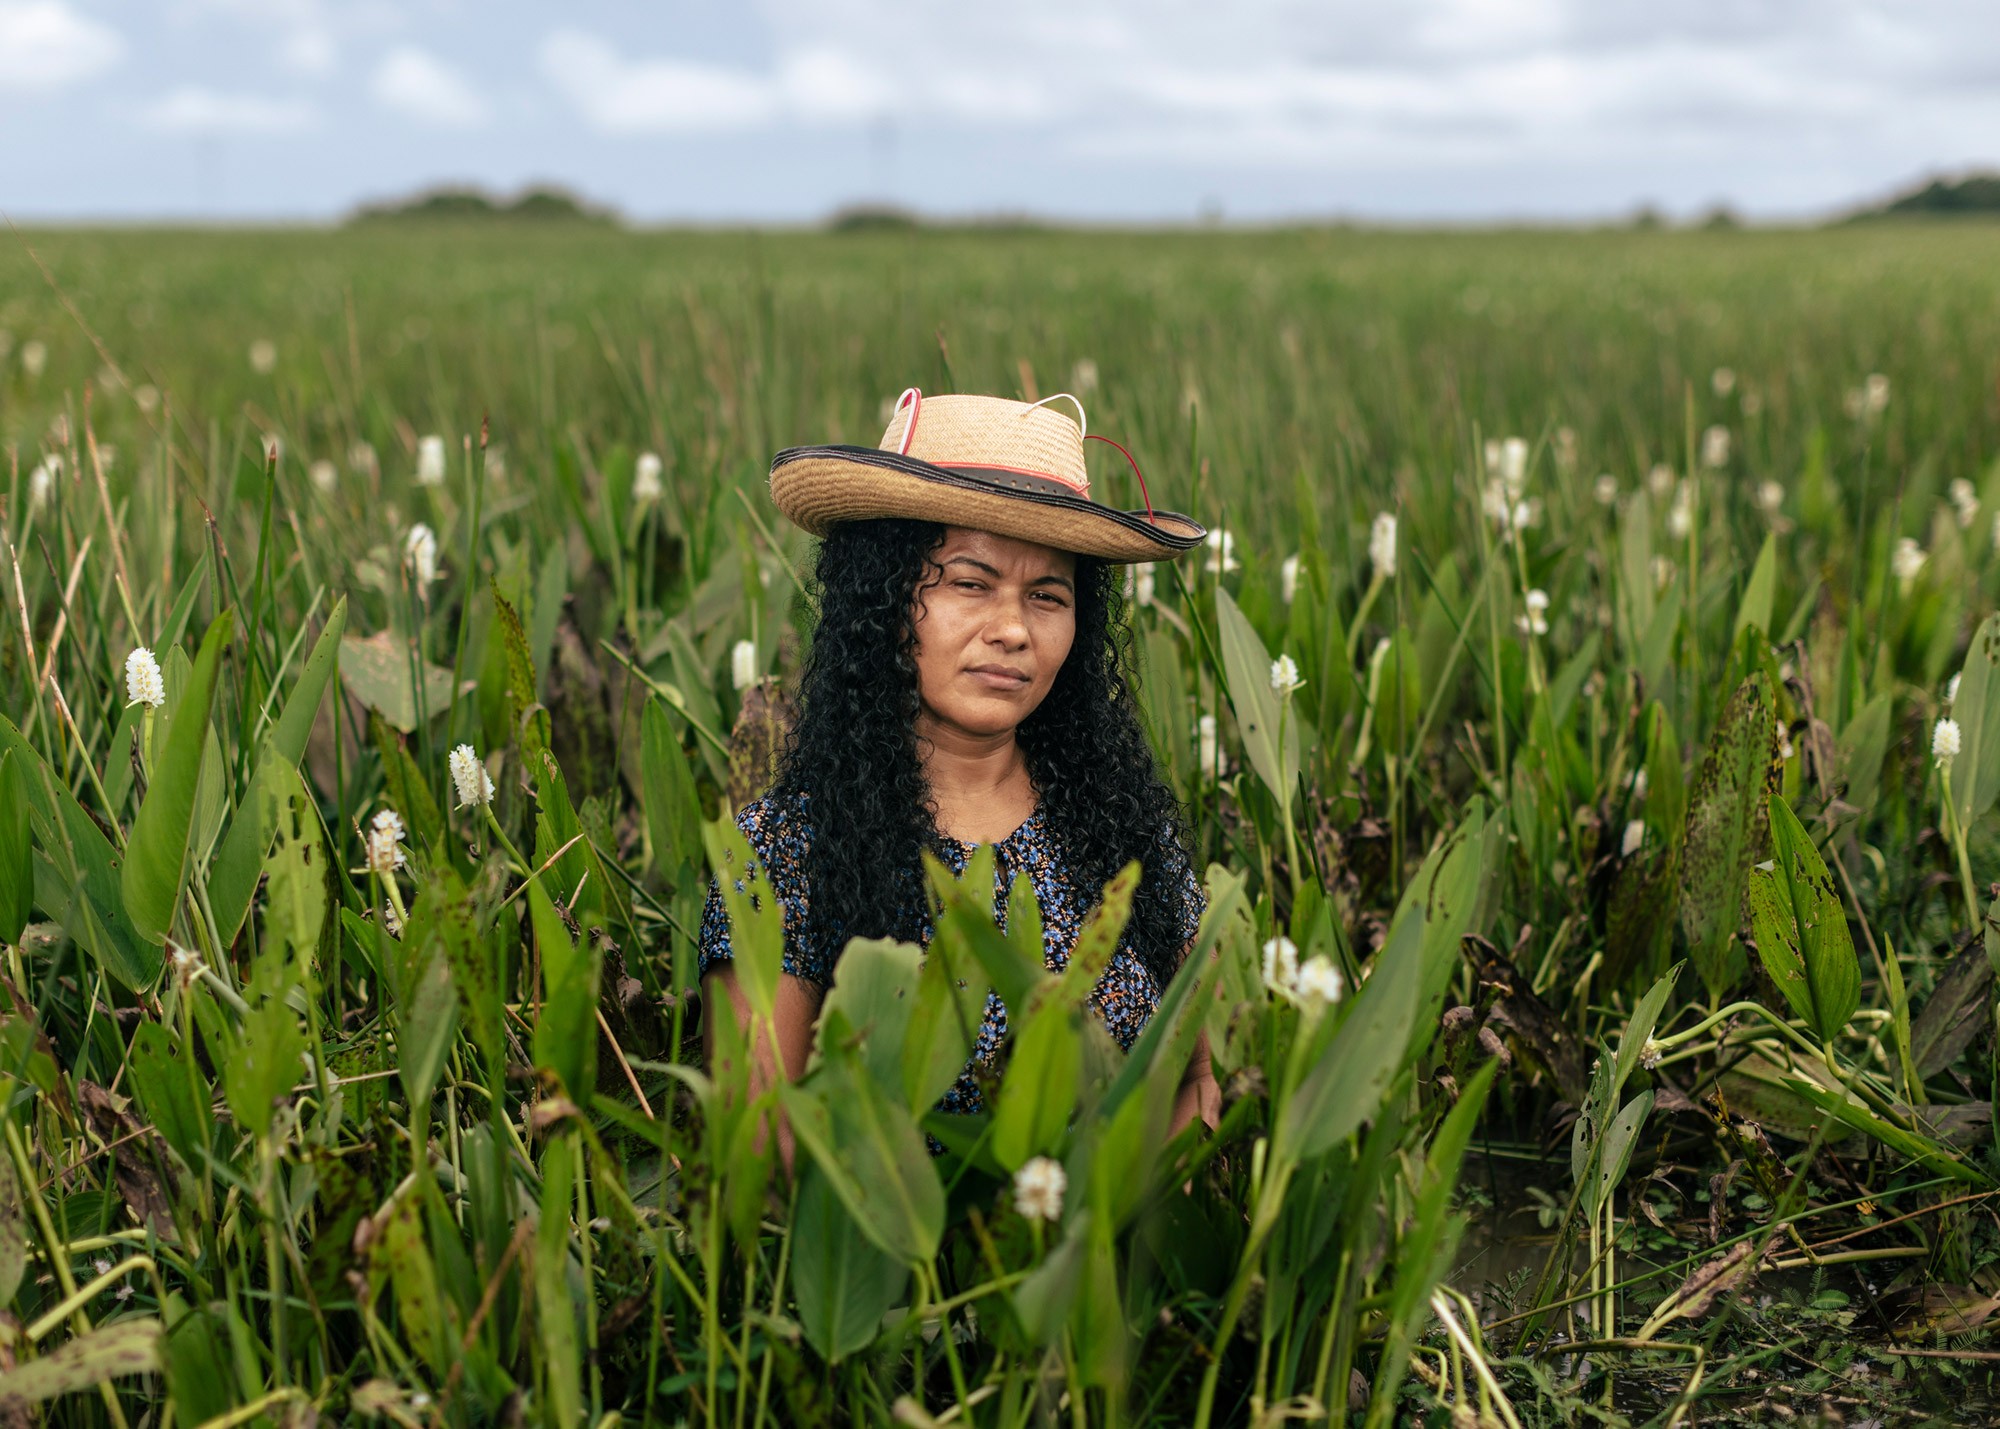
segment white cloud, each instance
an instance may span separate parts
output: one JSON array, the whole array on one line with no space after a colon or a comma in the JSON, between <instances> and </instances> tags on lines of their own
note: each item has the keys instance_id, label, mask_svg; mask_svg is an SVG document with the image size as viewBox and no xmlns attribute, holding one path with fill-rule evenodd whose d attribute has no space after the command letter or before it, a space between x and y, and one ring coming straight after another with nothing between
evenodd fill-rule
<instances>
[{"instance_id":1,"label":"white cloud","mask_svg":"<svg viewBox=\"0 0 2000 1429\"><path fill-rule=\"evenodd\" d=\"M62 0L0 0L0 93L43 93L55 91L108 70L122 58L126 47L118 31L77 11Z\"/></svg>"},{"instance_id":2,"label":"white cloud","mask_svg":"<svg viewBox=\"0 0 2000 1429\"><path fill-rule=\"evenodd\" d=\"M338 66L338 50L332 35L325 28L309 25L292 31L281 41L278 50L279 61L294 72L313 77L322 77L332 73Z\"/></svg>"},{"instance_id":3,"label":"white cloud","mask_svg":"<svg viewBox=\"0 0 2000 1429\"><path fill-rule=\"evenodd\" d=\"M202 134L230 133L245 134L278 134L295 132L312 126L317 115L311 106L303 101L221 92L199 86L181 86L147 109L144 116L151 126L172 132Z\"/></svg>"},{"instance_id":4,"label":"white cloud","mask_svg":"<svg viewBox=\"0 0 2000 1429\"><path fill-rule=\"evenodd\" d=\"M466 129L482 126L489 118L489 107L473 85L453 69L420 48L404 44L391 52L379 65L372 80L372 94L381 105L433 126Z\"/></svg>"},{"instance_id":5,"label":"white cloud","mask_svg":"<svg viewBox=\"0 0 2000 1429\"><path fill-rule=\"evenodd\" d=\"M540 62L544 75L581 113L591 127L607 133L685 132L753 127L769 122L779 112L779 91L774 81L750 72L696 62L666 59L628 61L600 38L567 28L551 34L541 47Z\"/></svg>"}]
</instances>

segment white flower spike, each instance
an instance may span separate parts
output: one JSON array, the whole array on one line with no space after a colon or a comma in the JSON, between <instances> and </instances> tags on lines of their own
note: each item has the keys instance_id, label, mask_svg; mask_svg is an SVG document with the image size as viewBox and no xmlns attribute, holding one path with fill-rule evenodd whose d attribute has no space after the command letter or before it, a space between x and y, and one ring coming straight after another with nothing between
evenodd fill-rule
<instances>
[{"instance_id":1,"label":"white flower spike","mask_svg":"<svg viewBox=\"0 0 2000 1429\"><path fill-rule=\"evenodd\" d=\"M1960 752L1961 744L1961 731L1957 722L1950 718L1941 718L1935 723L1932 741L1932 753L1937 764L1941 767L1948 767Z\"/></svg>"},{"instance_id":2,"label":"white flower spike","mask_svg":"<svg viewBox=\"0 0 2000 1429\"><path fill-rule=\"evenodd\" d=\"M1217 719L1211 715L1202 715L1196 724L1197 750L1197 765L1202 774L1211 779L1220 779L1223 772L1218 737Z\"/></svg>"},{"instance_id":3,"label":"white flower spike","mask_svg":"<svg viewBox=\"0 0 2000 1429\"><path fill-rule=\"evenodd\" d=\"M663 466L662 459L655 453L649 451L641 454L637 459L632 487L632 501L636 507L659 500L663 494L662 478Z\"/></svg>"},{"instance_id":4,"label":"white flower spike","mask_svg":"<svg viewBox=\"0 0 2000 1429\"><path fill-rule=\"evenodd\" d=\"M132 650L126 660L126 676L128 692L128 704L138 704L157 709L164 705L165 693L161 670L152 651L144 646Z\"/></svg>"},{"instance_id":5,"label":"white flower spike","mask_svg":"<svg viewBox=\"0 0 2000 1429\"><path fill-rule=\"evenodd\" d=\"M1368 551L1370 562L1376 579L1386 580L1394 576L1396 567L1398 521L1394 513L1382 512L1375 517L1372 525Z\"/></svg>"},{"instance_id":6,"label":"white flower spike","mask_svg":"<svg viewBox=\"0 0 2000 1429\"><path fill-rule=\"evenodd\" d=\"M1272 990L1284 994L1290 994L1298 991L1300 972L1297 946L1287 937L1280 935L1267 941L1263 946L1262 978L1266 986Z\"/></svg>"},{"instance_id":7,"label":"white flower spike","mask_svg":"<svg viewBox=\"0 0 2000 1429\"><path fill-rule=\"evenodd\" d=\"M1232 573L1240 568L1240 563L1233 557L1234 535L1225 529L1218 528L1208 534L1205 544L1210 550L1205 569L1210 573L1219 575Z\"/></svg>"},{"instance_id":8,"label":"white flower spike","mask_svg":"<svg viewBox=\"0 0 2000 1429\"><path fill-rule=\"evenodd\" d=\"M1902 537L1897 540L1891 556L1892 572L1899 583L1905 590L1913 583L1926 565L1928 557L1917 541L1909 537Z\"/></svg>"},{"instance_id":9,"label":"white flower spike","mask_svg":"<svg viewBox=\"0 0 2000 1429\"><path fill-rule=\"evenodd\" d=\"M368 871L388 878L407 863L402 843L405 833L403 821L393 810L383 809L375 815L365 836Z\"/></svg>"},{"instance_id":10,"label":"white flower spike","mask_svg":"<svg viewBox=\"0 0 2000 1429\"><path fill-rule=\"evenodd\" d=\"M437 543L434 531L425 523L416 523L407 533L404 545L405 563L410 566L419 587L426 587L437 578Z\"/></svg>"},{"instance_id":11,"label":"white flower spike","mask_svg":"<svg viewBox=\"0 0 2000 1429\"><path fill-rule=\"evenodd\" d=\"M1297 994L1305 1001L1331 1005L1340 999L1344 986L1342 977L1337 967L1325 955L1315 955L1299 968L1295 982Z\"/></svg>"},{"instance_id":12,"label":"white flower spike","mask_svg":"<svg viewBox=\"0 0 2000 1429\"><path fill-rule=\"evenodd\" d=\"M757 680L757 651L754 643L746 639L736 641L731 650L731 678L733 688L740 691L750 687Z\"/></svg>"},{"instance_id":13,"label":"white flower spike","mask_svg":"<svg viewBox=\"0 0 2000 1429\"><path fill-rule=\"evenodd\" d=\"M1060 1218L1067 1185L1066 1173L1060 1163L1050 1158L1038 1156L1029 1160L1014 1175L1015 1208L1024 1218L1052 1223Z\"/></svg>"},{"instance_id":14,"label":"white flower spike","mask_svg":"<svg viewBox=\"0 0 2000 1429\"><path fill-rule=\"evenodd\" d=\"M1535 636L1545 635L1549 628L1546 616L1550 601L1546 593L1539 589L1531 589L1525 596L1526 613L1516 617L1517 627L1525 633Z\"/></svg>"},{"instance_id":15,"label":"white flower spike","mask_svg":"<svg viewBox=\"0 0 2000 1429\"><path fill-rule=\"evenodd\" d=\"M489 805L495 791L493 780L479 760L472 744L461 744L453 749L449 757L450 772L459 795L459 808Z\"/></svg>"},{"instance_id":16,"label":"white flower spike","mask_svg":"<svg viewBox=\"0 0 2000 1429\"><path fill-rule=\"evenodd\" d=\"M439 486L444 484L446 479L446 454L444 440L441 435L431 434L421 438L419 444L416 480L420 486Z\"/></svg>"},{"instance_id":17,"label":"white flower spike","mask_svg":"<svg viewBox=\"0 0 2000 1429\"><path fill-rule=\"evenodd\" d=\"M1303 686L1304 681L1293 658L1288 655L1280 655L1272 664L1270 673L1271 687L1281 698L1287 696Z\"/></svg>"},{"instance_id":18,"label":"white flower spike","mask_svg":"<svg viewBox=\"0 0 2000 1429\"><path fill-rule=\"evenodd\" d=\"M1290 605L1295 601L1300 567L1300 557L1296 553L1285 559L1280 568L1281 594L1285 604Z\"/></svg>"}]
</instances>

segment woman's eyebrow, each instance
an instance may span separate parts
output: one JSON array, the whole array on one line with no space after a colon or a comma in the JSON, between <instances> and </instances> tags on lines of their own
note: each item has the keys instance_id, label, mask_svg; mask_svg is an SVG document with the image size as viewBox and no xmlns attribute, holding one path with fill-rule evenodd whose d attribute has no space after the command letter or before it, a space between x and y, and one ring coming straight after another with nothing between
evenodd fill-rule
<instances>
[{"instance_id":1,"label":"woman's eyebrow","mask_svg":"<svg viewBox=\"0 0 2000 1429\"><path fill-rule=\"evenodd\" d=\"M942 566L964 565L972 567L995 579L1004 579L1004 573L996 567L968 555L958 555L945 560ZM1074 585L1070 579L1058 573L1050 573L1028 581L1029 586L1059 585L1074 594Z\"/></svg>"}]
</instances>

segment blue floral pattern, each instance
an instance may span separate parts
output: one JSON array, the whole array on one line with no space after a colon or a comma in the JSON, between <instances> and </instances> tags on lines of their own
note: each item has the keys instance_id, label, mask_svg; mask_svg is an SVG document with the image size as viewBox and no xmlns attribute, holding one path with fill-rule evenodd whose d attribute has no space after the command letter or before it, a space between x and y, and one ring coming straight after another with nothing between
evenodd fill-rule
<instances>
[{"instance_id":1,"label":"blue floral pattern","mask_svg":"<svg viewBox=\"0 0 2000 1429\"><path fill-rule=\"evenodd\" d=\"M810 941L805 926L809 895L804 870L812 833L803 798L783 801L768 795L747 805L736 818L781 907L784 927L784 971L824 989L832 983L841 939ZM1042 919L1045 967L1055 972L1065 967L1102 889L1079 886L1038 811L996 846L995 915L1005 927L1007 893L1017 875L1031 880ZM1129 1050L1158 1006L1162 990L1156 978L1122 940L1092 994L1091 1003L1117 1044ZM938 1104L947 1113L970 1113L983 1109L976 1070L991 1066L1007 1030L1007 1010L998 996L990 994L969 1067ZM1183 946L1193 941L1206 900L1184 852L1168 832L1160 832L1168 877L1181 881L1185 913L1181 935ZM729 920L719 889L712 885L698 934L701 973L731 956ZM956 874L963 875L977 846L942 837L935 852ZM927 915L921 922L925 945L932 932Z\"/></svg>"}]
</instances>

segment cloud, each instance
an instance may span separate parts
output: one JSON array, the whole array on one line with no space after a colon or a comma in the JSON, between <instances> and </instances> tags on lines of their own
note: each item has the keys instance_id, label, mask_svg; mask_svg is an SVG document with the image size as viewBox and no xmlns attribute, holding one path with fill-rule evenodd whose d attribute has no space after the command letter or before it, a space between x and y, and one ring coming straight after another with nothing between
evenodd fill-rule
<instances>
[{"instance_id":1,"label":"cloud","mask_svg":"<svg viewBox=\"0 0 2000 1429\"><path fill-rule=\"evenodd\" d=\"M0 0L0 93L48 93L98 75L119 62L126 50L119 32L72 9L64 0Z\"/></svg>"},{"instance_id":2,"label":"cloud","mask_svg":"<svg viewBox=\"0 0 2000 1429\"><path fill-rule=\"evenodd\" d=\"M302 101L220 92L200 86L180 86L145 111L144 118L152 127L171 132L194 134L279 134L295 132L313 126L317 116L312 106Z\"/></svg>"},{"instance_id":3,"label":"cloud","mask_svg":"<svg viewBox=\"0 0 2000 1429\"><path fill-rule=\"evenodd\" d=\"M772 80L744 70L676 59L627 60L600 38L567 28L551 34L541 47L540 62L544 75L574 105L590 126L605 133L688 132L755 127L770 122L780 110L778 87Z\"/></svg>"},{"instance_id":4,"label":"cloud","mask_svg":"<svg viewBox=\"0 0 2000 1429\"><path fill-rule=\"evenodd\" d=\"M389 53L375 71L371 85L374 98L385 107L431 125L445 128L470 129L482 126L489 119L489 107L473 85L453 69L416 46L403 45Z\"/></svg>"}]
</instances>

